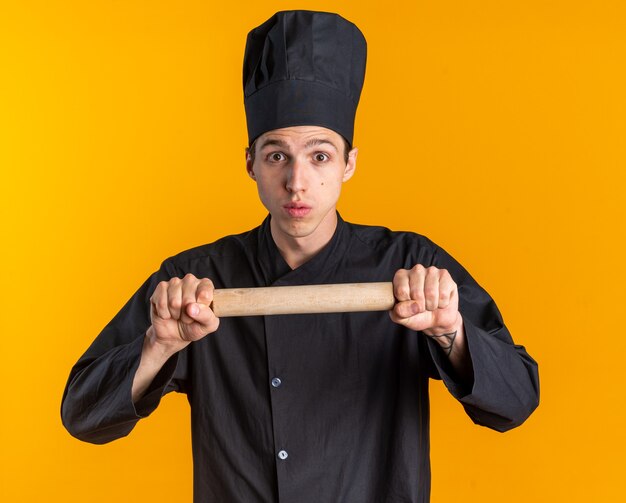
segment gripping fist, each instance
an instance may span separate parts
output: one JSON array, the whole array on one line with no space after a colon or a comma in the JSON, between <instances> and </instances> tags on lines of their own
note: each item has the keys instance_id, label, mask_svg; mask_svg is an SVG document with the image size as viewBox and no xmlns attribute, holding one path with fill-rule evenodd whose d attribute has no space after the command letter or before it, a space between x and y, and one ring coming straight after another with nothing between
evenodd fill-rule
<instances>
[{"instance_id":1,"label":"gripping fist","mask_svg":"<svg viewBox=\"0 0 626 503\"><path fill-rule=\"evenodd\" d=\"M433 266L426 268L419 264L409 270L401 269L396 272L393 281L394 295L398 302L390 312L390 316L392 320L413 330L420 331L430 336L436 336L448 331L453 331L461 319L458 310L458 295L457 286L446 269L439 269Z\"/></svg>"},{"instance_id":2,"label":"gripping fist","mask_svg":"<svg viewBox=\"0 0 626 503\"><path fill-rule=\"evenodd\" d=\"M182 280L176 277L159 283L150 299L152 328L156 342L174 351L178 351L192 342L201 339L209 333L215 332L219 325L219 320L211 310L210 305L213 299L214 284L208 279L199 279L189 272Z\"/></svg>"}]
</instances>

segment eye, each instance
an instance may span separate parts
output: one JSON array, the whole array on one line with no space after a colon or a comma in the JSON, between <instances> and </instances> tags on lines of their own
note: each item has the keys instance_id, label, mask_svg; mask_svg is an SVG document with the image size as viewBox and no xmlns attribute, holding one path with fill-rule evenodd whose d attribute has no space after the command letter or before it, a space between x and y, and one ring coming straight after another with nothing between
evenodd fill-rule
<instances>
[{"instance_id":1,"label":"eye","mask_svg":"<svg viewBox=\"0 0 626 503\"><path fill-rule=\"evenodd\" d=\"M314 157L315 161L320 162L324 162L330 159L330 158L327 154L322 152L319 152L314 155Z\"/></svg>"},{"instance_id":2,"label":"eye","mask_svg":"<svg viewBox=\"0 0 626 503\"><path fill-rule=\"evenodd\" d=\"M270 161L275 162L279 162L285 159L284 153L280 152L273 152L268 155L267 159Z\"/></svg>"}]
</instances>

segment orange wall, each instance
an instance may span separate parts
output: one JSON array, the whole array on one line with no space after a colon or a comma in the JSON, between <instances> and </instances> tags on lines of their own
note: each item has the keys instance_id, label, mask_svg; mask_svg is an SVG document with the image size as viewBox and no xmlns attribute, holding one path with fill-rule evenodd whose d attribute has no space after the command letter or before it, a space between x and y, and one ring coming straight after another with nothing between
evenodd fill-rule
<instances>
[{"instance_id":1,"label":"orange wall","mask_svg":"<svg viewBox=\"0 0 626 503\"><path fill-rule=\"evenodd\" d=\"M0 204L2 208L2 347L0 421L1 501L84 501L191 501L191 462L188 409L184 396L171 396L128 437L101 447L82 443L66 434L59 417L60 399L69 370L96 335L162 259L184 249L256 226L266 214L244 169L245 123L241 85L242 56L247 31L281 9L302 8L336 11L359 25L369 42L367 76L356 123L355 144L360 147L357 175L346 185L339 208L346 220L423 233L452 253L495 298L514 337L540 364L543 403L523 427L503 435L474 425L439 381L432 384L433 502L618 501L625 493L623 466L625 411L623 392L624 172L626 165L626 43L624 2L568 0L511 2L458 0L377 2L335 1L34 1L4 2L0 10Z\"/></svg>"}]
</instances>

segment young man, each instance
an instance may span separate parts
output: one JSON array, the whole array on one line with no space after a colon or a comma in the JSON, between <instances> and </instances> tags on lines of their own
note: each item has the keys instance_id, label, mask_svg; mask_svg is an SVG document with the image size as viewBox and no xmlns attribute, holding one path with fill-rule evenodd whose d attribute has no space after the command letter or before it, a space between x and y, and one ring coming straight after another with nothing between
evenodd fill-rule
<instances>
[{"instance_id":1,"label":"young man","mask_svg":"<svg viewBox=\"0 0 626 503\"><path fill-rule=\"evenodd\" d=\"M246 167L269 214L259 228L172 256L146 281L96 339L71 372L62 406L63 422L72 434L88 442L103 443L128 434L139 419L150 414L167 391L186 392L191 406L194 467L194 497L196 501L331 502L428 501L430 488L428 378L441 378L475 422L503 432L522 423L538 404L538 366L522 347L514 344L493 300L450 255L422 235L344 222L335 209L342 186L356 170L357 149L352 147L354 117L365 73L366 40L356 26L335 14L306 11L281 11L249 33L244 64L244 89L250 148L246 153ZM214 288L392 281L397 302L390 314L375 312L217 318L210 308Z\"/></svg>"}]
</instances>

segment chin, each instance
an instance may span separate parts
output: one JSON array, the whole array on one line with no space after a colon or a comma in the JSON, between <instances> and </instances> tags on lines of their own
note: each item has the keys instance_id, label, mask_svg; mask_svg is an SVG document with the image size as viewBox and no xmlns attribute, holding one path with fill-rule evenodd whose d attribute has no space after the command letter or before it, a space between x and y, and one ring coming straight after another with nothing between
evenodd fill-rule
<instances>
[{"instance_id":1,"label":"chin","mask_svg":"<svg viewBox=\"0 0 626 503\"><path fill-rule=\"evenodd\" d=\"M279 227L283 233L293 238L299 238L306 237L312 234L317 227L313 222L308 222L300 220L292 221L289 220L280 222Z\"/></svg>"},{"instance_id":2,"label":"chin","mask_svg":"<svg viewBox=\"0 0 626 503\"><path fill-rule=\"evenodd\" d=\"M310 235L314 232L315 228L311 225L293 225L283 229L285 233L294 238L301 238L306 237Z\"/></svg>"}]
</instances>

